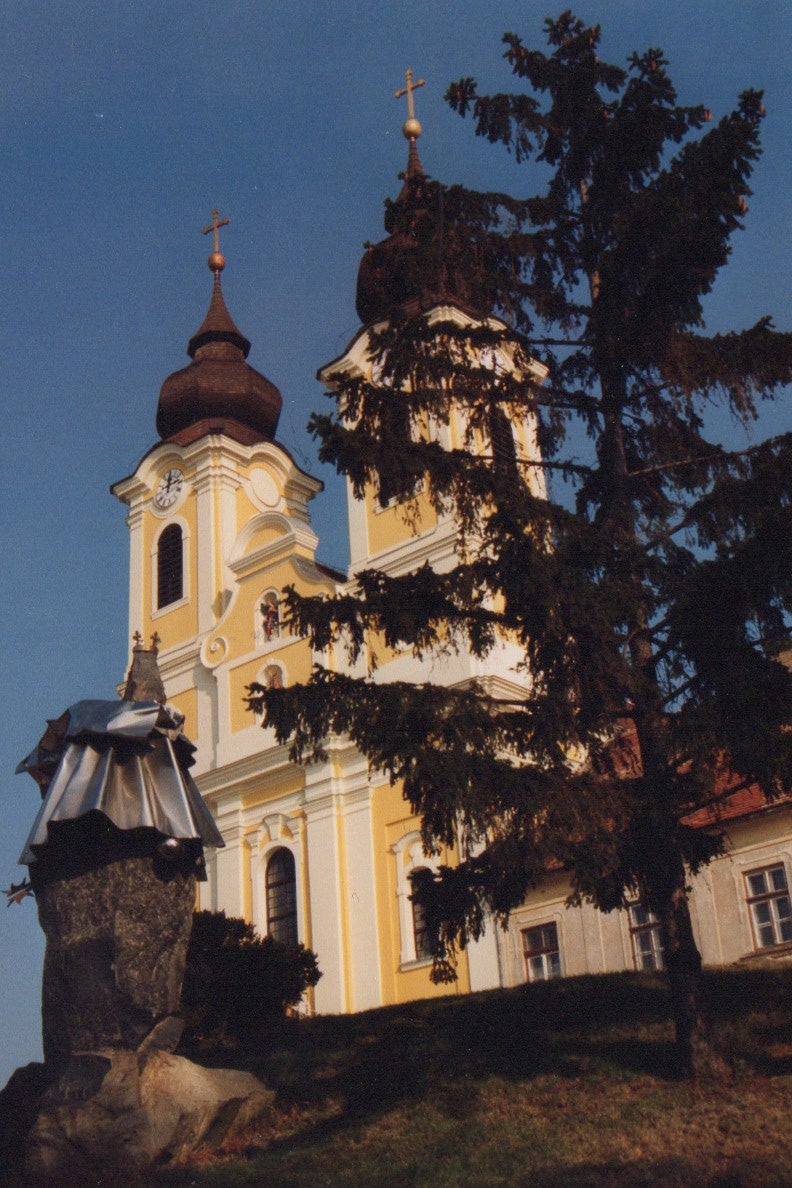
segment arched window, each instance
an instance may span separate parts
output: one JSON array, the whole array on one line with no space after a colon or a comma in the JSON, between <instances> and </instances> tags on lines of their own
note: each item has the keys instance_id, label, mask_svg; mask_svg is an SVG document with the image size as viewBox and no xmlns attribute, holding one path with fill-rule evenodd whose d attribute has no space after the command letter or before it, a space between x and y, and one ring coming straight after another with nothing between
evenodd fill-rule
<instances>
[{"instance_id":1,"label":"arched window","mask_svg":"<svg viewBox=\"0 0 792 1188\"><path fill-rule=\"evenodd\" d=\"M159 538L157 550L157 608L160 609L183 598L183 547L182 528L177 524L171 524L164 529Z\"/></svg>"},{"instance_id":2,"label":"arched window","mask_svg":"<svg viewBox=\"0 0 792 1188\"><path fill-rule=\"evenodd\" d=\"M414 882L415 876L421 868L416 868L408 875L411 891L412 917L415 954L415 961L430 960L433 956L433 949L432 938L427 923L425 912L419 901L412 897L414 893Z\"/></svg>"},{"instance_id":3,"label":"arched window","mask_svg":"<svg viewBox=\"0 0 792 1188\"><path fill-rule=\"evenodd\" d=\"M416 963L425 963L434 959L437 936L432 934L427 926L426 916L420 904L412 898L414 889L413 879L419 874L424 878L428 873L436 875L438 870L438 861L424 852L419 830L412 830L396 842L391 848L396 860L396 890L399 914L400 948L400 968L409 968Z\"/></svg>"},{"instance_id":4,"label":"arched window","mask_svg":"<svg viewBox=\"0 0 792 1188\"><path fill-rule=\"evenodd\" d=\"M289 849L281 848L274 852L267 863L266 882L267 934L275 940L288 945L298 944L295 861Z\"/></svg>"}]
</instances>

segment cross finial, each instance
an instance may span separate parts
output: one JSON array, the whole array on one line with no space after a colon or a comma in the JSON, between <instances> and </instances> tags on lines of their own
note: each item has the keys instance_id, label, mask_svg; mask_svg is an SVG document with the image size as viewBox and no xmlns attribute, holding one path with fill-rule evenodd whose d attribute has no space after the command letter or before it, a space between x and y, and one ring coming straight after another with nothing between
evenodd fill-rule
<instances>
[{"instance_id":1,"label":"cross finial","mask_svg":"<svg viewBox=\"0 0 792 1188\"><path fill-rule=\"evenodd\" d=\"M213 231L213 249L214 253L219 253L219 228L230 224L230 218L219 218L219 211L215 208L212 212L212 221L209 226L202 229L202 233L207 234Z\"/></svg>"},{"instance_id":2,"label":"cross finial","mask_svg":"<svg viewBox=\"0 0 792 1188\"><path fill-rule=\"evenodd\" d=\"M133 639L135 647L141 647L143 640L143 636L139 630L133 634Z\"/></svg>"},{"instance_id":3,"label":"cross finial","mask_svg":"<svg viewBox=\"0 0 792 1188\"><path fill-rule=\"evenodd\" d=\"M408 68L405 73L406 86L394 93L396 99L407 95L408 113L408 118L403 127L403 133L406 138L414 140L419 136L422 130L419 122L415 116L414 99L413 94L414 90L425 85L425 80L421 79L415 81L412 70Z\"/></svg>"}]
</instances>

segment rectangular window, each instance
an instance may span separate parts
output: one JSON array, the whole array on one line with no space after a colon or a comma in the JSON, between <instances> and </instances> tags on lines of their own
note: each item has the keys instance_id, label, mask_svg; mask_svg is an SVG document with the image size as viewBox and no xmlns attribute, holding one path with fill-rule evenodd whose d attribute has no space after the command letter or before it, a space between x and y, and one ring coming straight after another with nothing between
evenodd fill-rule
<instances>
[{"instance_id":1,"label":"rectangular window","mask_svg":"<svg viewBox=\"0 0 792 1188\"><path fill-rule=\"evenodd\" d=\"M663 970L665 966L662 940L659 921L656 915L639 903L629 906L630 930L633 944L635 968L639 970Z\"/></svg>"},{"instance_id":2,"label":"rectangular window","mask_svg":"<svg viewBox=\"0 0 792 1188\"><path fill-rule=\"evenodd\" d=\"M764 948L792 941L792 912L786 872L783 863L746 874L747 898L753 925L756 948Z\"/></svg>"},{"instance_id":3,"label":"rectangular window","mask_svg":"<svg viewBox=\"0 0 792 1188\"><path fill-rule=\"evenodd\" d=\"M381 511L399 504L408 502L424 491L424 483L422 479L417 480L408 491L400 495L395 493L393 481L386 476L380 476L379 487L375 509Z\"/></svg>"},{"instance_id":4,"label":"rectangular window","mask_svg":"<svg viewBox=\"0 0 792 1188\"><path fill-rule=\"evenodd\" d=\"M522 937L527 979L531 982L561 977L561 967L557 925L553 922L523 930Z\"/></svg>"}]
</instances>

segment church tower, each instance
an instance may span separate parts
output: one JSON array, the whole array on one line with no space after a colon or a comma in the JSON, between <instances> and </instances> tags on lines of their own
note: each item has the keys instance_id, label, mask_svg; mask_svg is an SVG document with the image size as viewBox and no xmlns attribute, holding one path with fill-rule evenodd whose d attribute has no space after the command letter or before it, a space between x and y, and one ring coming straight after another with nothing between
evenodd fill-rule
<instances>
[{"instance_id":1,"label":"church tower","mask_svg":"<svg viewBox=\"0 0 792 1188\"><path fill-rule=\"evenodd\" d=\"M477 290L474 278L465 273L442 244L443 211L435 208L416 145L423 128L415 115L413 91L425 83L406 71L406 86L395 95L408 98L408 117L402 128L409 147L401 192L385 216L386 239L368 247L360 263L357 282L356 307L362 326L342 355L319 370L318 377L332 392L340 380L358 377L374 383L371 353L371 336L395 316L422 314L430 324L450 322L465 328L485 325L505 331L505 324L490 315L487 299ZM450 518L438 517L428 501L415 491L415 507L408 518L391 495L385 477L376 489L372 484L360 500L348 489L351 573L371 565L396 576L428 561L434 568L452 562L456 532ZM505 419L502 428L518 458L531 459L538 455L535 426L521 417L509 423ZM457 408L447 425L426 427L447 450L463 444L465 427L461 411ZM430 225L440 223L441 251L435 256L420 247ZM502 347L492 354L491 366L514 373L515 363ZM540 384L547 373L541 364L531 360L527 382ZM536 495L545 494L540 468L528 471ZM400 207L414 212L409 227L400 216ZM421 531L413 530L417 518Z\"/></svg>"},{"instance_id":2,"label":"church tower","mask_svg":"<svg viewBox=\"0 0 792 1188\"><path fill-rule=\"evenodd\" d=\"M432 944L411 894L413 873L455 859L454 853L424 854L419 823L401 794L344 737L327 740L325 761L299 768L246 708L246 688L251 684L284 685L307 682L314 663L342 671L348 663L343 647L318 656L281 621L282 591L291 584L303 595L333 596L367 566L399 575L424 564L449 569L459 557L459 534L452 517L438 515L418 484L407 511L384 482L348 499L352 565L349 579L319 564L307 506L322 485L298 467L276 437L282 400L277 387L246 362L251 344L234 323L222 294L219 231L228 221L215 212L206 232L215 238L209 264L213 279L209 311L188 346L189 364L164 380L157 410L158 439L130 476L115 484L112 491L126 506L130 540L130 635L158 636L160 666L167 699L185 714L185 731L197 746L194 775L226 844L209 857L200 906L244 917L262 934L315 949L323 976L310 995L310 1009L343 1013L444 993L430 981ZM436 217L416 145L421 129L414 112L412 74L406 85L408 157L402 192L386 216L386 239L367 250L360 265L356 303L362 326L342 356L321 369L318 376L330 390L346 375L375 381L371 335L404 312L458 325L506 328L484 312L471 278L448 263L426 269L417 246L422 221ZM505 640L484 662L463 654L421 660L409 650L385 654L373 639L362 662L376 680L486 682L493 692L514 693L518 658ZM460 954L458 993L501 984L500 956L494 928ZM537 456L532 424L505 423L508 450L526 458ZM448 424L425 427L450 449L466 440L463 413L455 410ZM498 346L488 364L516 373L506 348ZM398 205L408 201L418 223L406 224ZM530 384L541 380L541 368L531 363Z\"/></svg>"},{"instance_id":3,"label":"church tower","mask_svg":"<svg viewBox=\"0 0 792 1188\"><path fill-rule=\"evenodd\" d=\"M111 488L126 506L130 545L129 632L158 637L160 667L167 697L185 714L185 732L197 744L195 776L227 844L208 859L208 884L202 890L201 906L252 920L259 932L318 948L317 931L332 938L322 943L324 978L317 993L320 1009L351 1010L354 999L344 984L344 924L340 918L336 824L325 803L332 772L315 768L307 774L289 762L287 748L277 746L246 707L246 689L253 682L279 685L307 680L314 659L307 641L288 634L281 622L281 590L290 583L303 593L330 595L344 577L315 562L316 537L310 525L308 504L323 484L300 469L276 437L282 401L277 387L246 362L251 343L238 329L225 304L220 278L226 262L219 249L218 230L228 222L215 212L207 232L215 237L208 261L214 282L207 316L188 344L189 365L167 377L160 392L156 422L159 438L132 473ZM309 907L310 884L321 889L321 906ZM357 996L363 1005L374 1005L378 990ZM365 766L356 754L351 760L366 780Z\"/></svg>"},{"instance_id":4,"label":"church tower","mask_svg":"<svg viewBox=\"0 0 792 1188\"><path fill-rule=\"evenodd\" d=\"M245 361L252 345L235 324L225 304L220 278L226 262L219 249L218 230L229 222L215 213L206 232L214 235L214 249L207 260L214 279L207 316L188 344L189 365L169 376L162 385L155 419L160 441L149 450L132 475L113 485L112 492L127 506L130 535L130 630L159 637L160 665L168 696L185 714L187 731L198 745L198 772L210 771L246 750L243 740L255 726L244 704L245 686L256 679L281 680L288 665L290 680L301 679L311 658L298 659L280 629L279 590L297 576L322 593L334 588L338 576L319 569L313 561L317 540L309 524L308 503L323 485L298 467L275 437L283 399L277 387ZM269 661L269 674L261 672L264 654Z\"/></svg>"},{"instance_id":5,"label":"church tower","mask_svg":"<svg viewBox=\"0 0 792 1188\"><path fill-rule=\"evenodd\" d=\"M379 381L374 339L396 318L422 316L430 326L451 323L466 331L489 326L495 339L509 341L506 324L492 316L488 298L449 250L444 252L443 215L419 156L417 142L422 130L414 110L414 91L425 84L406 71L406 86L395 95L407 99L408 117L402 128L408 147L402 189L385 216L386 239L367 247L358 271L356 309L362 325L343 353L318 371L318 378L343 401L345 384L359 380L375 388ZM429 982L422 923L410 898L412 876L421 868L436 869L440 862L453 864L456 854L427 855L422 848L419 820L413 816L399 786L392 787L380 773L371 772L371 800L380 911L389 926L380 930L383 1001L395 1002L436 992ZM439 514L420 483L403 502L390 490L386 474L357 497L349 480L347 492L350 541L350 580L369 567L396 577L427 564L437 571L449 570L460 561L460 531L452 514ZM521 697L525 688L522 651L504 638L484 659L452 652L418 658L411 649L389 650L378 640L369 639L361 660L373 681L431 682L448 685L483 684L494 696ZM546 495L542 468L529 465L539 457L535 423L516 412L511 419L504 416L489 440L480 436L477 445L483 452L503 450L525 467L534 495ZM460 955L457 990L492 988L503 981L500 946L494 925ZM470 437L462 404L452 408L447 424L427 424L422 431L445 449L469 448ZM491 348L484 365L537 386L547 375L542 365L530 359L521 372L507 345ZM427 242L439 241L440 252L426 251ZM388 394L398 402L399 388Z\"/></svg>"},{"instance_id":6,"label":"church tower","mask_svg":"<svg viewBox=\"0 0 792 1188\"><path fill-rule=\"evenodd\" d=\"M357 275L356 309L362 325L341 356L319 369L318 377L332 393L344 382L358 378L376 387L377 364L372 358L372 338L395 317L423 316L430 325L451 323L466 331L483 325L497 332L507 332L506 324L490 314L489 299L443 241L443 216L423 168L416 143L423 129L415 114L413 91L426 84L406 71L406 86L395 95L408 98L408 117L401 130L409 146L401 191L385 215L386 238L366 248ZM351 575L371 567L396 577L426 564L437 570L449 569L458 559L459 532L451 514L439 515L418 485L407 506L392 495L385 475L358 499L348 481L348 503ZM467 656L448 666L445 675L418 673L413 662L380 654L370 666L379 672L384 660L383 679L440 680L447 683L511 671L520 656L507 657L507 649L480 665ZM539 456L535 422L516 412L493 427L491 442L480 436L478 446L482 452L508 452L520 463L529 463ZM459 405L452 410L447 424L426 425L425 432L445 449L470 448L464 412ZM519 378L518 368L506 345L489 350L488 367ZM535 496L546 496L543 469L526 465L527 480ZM548 372L540 363L530 359L522 377L528 385L540 385ZM426 244L433 236L440 241L440 251L427 251ZM445 228L446 238L451 239L451 228Z\"/></svg>"}]
</instances>

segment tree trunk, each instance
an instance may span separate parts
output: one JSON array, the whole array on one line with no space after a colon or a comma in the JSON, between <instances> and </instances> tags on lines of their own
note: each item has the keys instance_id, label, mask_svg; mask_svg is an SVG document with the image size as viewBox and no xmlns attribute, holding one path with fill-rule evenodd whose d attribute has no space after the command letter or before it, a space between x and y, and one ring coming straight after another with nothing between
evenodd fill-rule
<instances>
[{"instance_id":1,"label":"tree trunk","mask_svg":"<svg viewBox=\"0 0 792 1188\"><path fill-rule=\"evenodd\" d=\"M670 988L679 1063L684 1074L697 1078L724 1074L726 1067L712 1046L709 1013L704 993L701 958L693 935L688 898L687 874L675 829L676 819L670 807L674 798L668 794L669 759L661 742L665 707L658 683L650 631L652 599L635 567L631 572L633 600L629 639L629 653L637 679L632 692L632 710L645 786L651 791L638 832L644 842L639 880L648 906L659 916ZM622 420L625 398L621 369L605 356L598 365L603 395L603 426L598 452L605 488L599 511L600 531L606 531L627 560L640 545L636 508L631 494ZM599 294L599 273L588 276L593 306ZM583 206L587 195L581 191Z\"/></svg>"},{"instance_id":2,"label":"tree trunk","mask_svg":"<svg viewBox=\"0 0 792 1188\"><path fill-rule=\"evenodd\" d=\"M679 868L663 904L658 905L667 971L669 981L679 1063L682 1072L697 1079L723 1075L726 1070L725 1064L715 1051L712 1042L709 1011L703 986L701 957L693 935L684 870L678 862Z\"/></svg>"}]
</instances>

